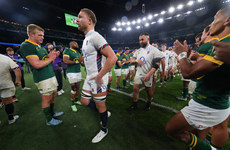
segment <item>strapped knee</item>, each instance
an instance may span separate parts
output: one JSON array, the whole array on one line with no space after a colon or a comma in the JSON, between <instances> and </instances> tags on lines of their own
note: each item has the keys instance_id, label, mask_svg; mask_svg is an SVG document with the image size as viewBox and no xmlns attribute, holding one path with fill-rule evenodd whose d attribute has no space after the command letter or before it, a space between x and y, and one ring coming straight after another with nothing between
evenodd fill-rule
<instances>
[{"instance_id":1,"label":"strapped knee","mask_svg":"<svg viewBox=\"0 0 230 150\"><path fill-rule=\"evenodd\" d=\"M106 100L106 96L101 96L99 97L94 97L94 101L97 102L101 102Z\"/></svg>"}]
</instances>

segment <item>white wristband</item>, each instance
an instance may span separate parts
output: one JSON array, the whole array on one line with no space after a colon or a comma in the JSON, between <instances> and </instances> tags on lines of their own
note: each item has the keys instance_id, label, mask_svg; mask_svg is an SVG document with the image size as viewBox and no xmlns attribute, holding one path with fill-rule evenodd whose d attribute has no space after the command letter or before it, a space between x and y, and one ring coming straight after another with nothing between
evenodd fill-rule
<instances>
[{"instance_id":1,"label":"white wristband","mask_svg":"<svg viewBox=\"0 0 230 150\"><path fill-rule=\"evenodd\" d=\"M180 60L184 58L187 58L187 52L183 52L178 55L179 59Z\"/></svg>"},{"instance_id":2,"label":"white wristband","mask_svg":"<svg viewBox=\"0 0 230 150\"><path fill-rule=\"evenodd\" d=\"M80 61L76 60L76 64L80 63L78 62Z\"/></svg>"}]
</instances>

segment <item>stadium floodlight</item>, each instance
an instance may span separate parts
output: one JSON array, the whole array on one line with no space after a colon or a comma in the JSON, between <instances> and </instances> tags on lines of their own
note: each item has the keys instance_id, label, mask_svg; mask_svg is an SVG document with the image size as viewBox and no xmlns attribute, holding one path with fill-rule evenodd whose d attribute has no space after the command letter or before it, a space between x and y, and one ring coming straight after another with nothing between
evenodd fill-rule
<instances>
[{"instance_id":1,"label":"stadium floodlight","mask_svg":"<svg viewBox=\"0 0 230 150\"><path fill-rule=\"evenodd\" d=\"M160 14L154 14L154 17L156 17Z\"/></svg>"},{"instance_id":2,"label":"stadium floodlight","mask_svg":"<svg viewBox=\"0 0 230 150\"><path fill-rule=\"evenodd\" d=\"M113 26L112 31L117 31L117 29L118 28L114 27Z\"/></svg>"},{"instance_id":3,"label":"stadium floodlight","mask_svg":"<svg viewBox=\"0 0 230 150\"><path fill-rule=\"evenodd\" d=\"M145 27L148 27L149 25L149 23L147 23L146 22Z\"/></svg>"},{"instance_id":4,"label":"stadium floodlight","mask_svg":"<svg viewBox=\"0 0 230 150\"><path fill-rule=\"evenodd\" d=\"M129 26L131 23L129 22L125 23Z\"/></svg>"},{"instance_id":5,"label":"stadium floodlight","mask_svg":"<svg viewBox=\"0 0 230 150\"><path fill-rule=\"evenodd\" d=\"M149 21L150 20L154 17L150 14L149 16L148 16Z\"/></svg>"},{"instance_id":6,"label":"stadium floodlight","mask_svg":"<svg viewBox=\"0 0 230 150\"><path fill-rule=\"evenodd\" d=\"M205 0L196 0L200 3L201 3Z\"/></svg>"},{"instance_id":7,"label":"stadium floodlight","mask_svg":"<svg viewBox=\"0 0 230 150\"><path fill-rule=\"evenodd\" d=\"M155 24L157 22L154 21L152 22L151 23L151 24Z\"/></svg>"},{"instance_id":8,"label":"stadium floodlight","mask_svg":"<svg viewBox=\"0 0 230 150\"><path fill-rule=\"evenodd\" d=\"M117 22L116 25L119 26L121 25L121 22Z\"/></svg>"},{"instance_id":9,"label":"stadium floodlight","mask_svg":"<svg viewBox=\"0 0 230 150\"><path fill-rule=\"evenodd\" d=\"M118 31L122 31L122 28L118 28Z\"/></svg>"},{"instance_id":10,"label":"stadium floodlight","mask_svg":"<svg viewBox=\"0 0 230 150\"><path fill-rule=\"evenodd\" d=\"M164 20L169 20L173 18L171 17L169 17Z\"/></svg>"},{"instance_id":11,"label":"stadium floodlight","mask_svg":"<svg viewBox=\"0 0 230 150\"><path fill-rule=\"evenodd\" d=\"M168 11L169 13L173 13L175 10L175 8L174 7L170 7Z\"/></svg>"},{"instance_id":12,"label":"stadium floodlight","mask_svg":"<svg viewBox=\"0 0 230 150\"><path fill-rule=\"evenodd\" d=\"M140 29L140 26L136 26L136 29Z\"/></svg>"},{"instance_id":13,"label":"stadium floodlight","mask_svg":"<svg viewBox=\"0 0 230 150\"><path fill-rule=\"evenodd\" d=\"M194 4L194 0L193 2L192 0L187 3L188 6L192 6Z\"/></svg>"},{"instance_id":14,"label":"stadium floodlight","mask_svg":"<svg viewBox=\"0 0 230 150\"><path fill-rule=\"evenodd\" d=\"M179 4L177 7L177 9L181 10L182 8L183 10L184 5L183 4Z\"/></svg>"},{"instance_id":15,"label":"stadium floodlight","mask_svg":"<svg viewBox=\"0 0 230 150\"><path fill-rule=\"evenodd\" d=\"M139 19L138 18L137 23L141 23L141 19Z\"/></svg>"},{"instance_id":16,"label":"stadium floodlight","mask_svg":"<svg viewBox=\"0 0 230 150\"><path fill-rule=\"evenodd\" d=\"M163 11L162 10L161 15L163 15L167 12L165 11Z\"/></svg>"},{"instance_id":17,"label":"stadium floodlight","mask_svg":"<svg viewBox=\"0 0 230 150\"><path fill-rule=\"evenodd\" d=\"M164 22L163 18L160 18L158 21L158 23L163 23Z\"/></svg>"},{"instance_id":18,"label":"stadium floodlight","mask_svg":"<svg viewBox=\"0 0 230 150\"><path fill-rule=\"evenodd\" d=\"M174 17L180 17L181 15L182 14L178 14Z\"/></svg>"},{"instance_id":19,"label":"stadium floodlight","mask_svg":"<svg viewBox=\"0 0 230 150\"><path fill-rule=\"evenodd\" d=\"M146 17L145 17L141 20L146 21Z\"/></svg>"},{"instance_id":20,"label":"stadium floodlight","mask_svg":"<svg viewBox=\"0 0 230 150\"><path fill-rule=\"evenodd\" d=\"M133 20L132 23L134 25L137 23L135 22L137 21Z\"/></svg>"},{"instance_id":21,"label":"stadium floodlight","mask_svg":"<svg viewBox=\"0 0 230 150\"><path fill-rule=\"evenodd\" d=\"M131 31L132 28L131 27L127 27L126 30L127 31Z\"/></svg>"},{"instance_id":22,"label":"stadium floodlight","mask_svg":"<svg viewBox=\"0 0 230 150\"><path fill-rule=\"evenodd\" d=\"M123 27L125 25L127 24L124 22L121 23Z\"/></svg>"},{"instance_id":23,"label":"stadium floodlight","mask_svg":"<svg viewBox=\"0 0 230 150\"><path fill-rule=\"evenodd\" d=\"M188 11L185 13L184 14L188 15L192 13L192 11Z\"/></svg>"}]
</instances>

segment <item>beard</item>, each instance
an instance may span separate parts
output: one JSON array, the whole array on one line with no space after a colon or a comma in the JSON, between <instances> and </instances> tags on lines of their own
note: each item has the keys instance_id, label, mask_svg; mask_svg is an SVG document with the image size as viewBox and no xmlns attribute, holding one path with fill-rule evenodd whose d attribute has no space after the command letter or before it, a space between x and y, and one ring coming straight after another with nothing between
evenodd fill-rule
<instances>
[{"instance_id":1,"label":"beard","mask_svg":"<svg viewBox=\"0 0 230 150\"><path fill-rule=\"evenodd\" d=\"M147 42L145 43L140 43L140 45L143 49L144 48L147 46Z\"/></svg>"}]
</instances>

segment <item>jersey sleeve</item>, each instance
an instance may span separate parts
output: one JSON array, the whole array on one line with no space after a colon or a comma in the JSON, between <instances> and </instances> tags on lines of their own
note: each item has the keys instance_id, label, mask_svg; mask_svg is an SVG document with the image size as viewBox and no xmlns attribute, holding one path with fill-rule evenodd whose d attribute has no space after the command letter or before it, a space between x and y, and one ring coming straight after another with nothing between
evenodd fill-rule
<instances>
[{"instance_id":1,"label":"jersey sleeve","mask_svg":"<svg viewBox=\"0 0 230 150\"><path fill-rule=\"evenodd\" d=\"M105 47L109 46L107 42L104 38L104 36L103 38L100 34L96 34L95 37L94 37L91 39L95 48L99 51L103 50Z\"/></svg>"},{"instance_id":2,"label":"jersey sleeve","mask_svg":"<svg viewBox=\"0 0 230 150\"><path fill-rule=\"evenodd\" d=\"M15 69L15 68L19 67L12 59L8 58L10 66L11 69Z\"/></svg>"},{"instance_id":3,"label":"jersey sleeve","mask_svg":"<svg viewBox=\"0 0 230 150\"><path fill-rule=\"evenodd\" d=\"M27 59L29 57L38 57L37 53L36 48L37 47L33 46L27 44L23 44L20 48L20 50L23 54L24 58Z\"/></svg>"},{"instance_id":4,"label":"jersey sleeve","mask_svg":"<svg viewBox=\"0 0 230 150\"><path fill-rule=\"evenodd\" d=\"M63 58L65 56L69 57L69 53L67 49L65 49L63 53Z\"/></svg>"},{"instance_id":5,"label":"jersey sleeve","mask_svg":"<svg viewBox=\"0 0 230 150\"><path fill-rule=\"evenodd\" d=\"M157 58L163 58L164 56L162 52L157 49L155 49L155 52L154 59Z\"/></svg>"}]
</instances>

